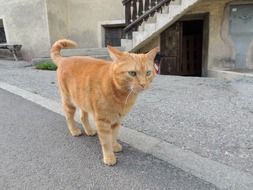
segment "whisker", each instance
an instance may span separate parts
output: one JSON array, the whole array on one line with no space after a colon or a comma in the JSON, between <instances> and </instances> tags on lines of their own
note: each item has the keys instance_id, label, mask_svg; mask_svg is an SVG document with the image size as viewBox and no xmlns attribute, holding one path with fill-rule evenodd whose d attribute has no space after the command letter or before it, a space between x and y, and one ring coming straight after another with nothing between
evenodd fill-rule
<instances>
[{"instance_id":1,"label":"whisker","mask_svg":"<svg viewBox=\"0 0 253 190\"><path fill-rule=\"evenodd\" d=\"M125 107L127 103L127 101L132 92L134 92L132 87L131 90L127 96L125 102L123 110L124 112L125 108Z\"/></svg>"}]
</instances>

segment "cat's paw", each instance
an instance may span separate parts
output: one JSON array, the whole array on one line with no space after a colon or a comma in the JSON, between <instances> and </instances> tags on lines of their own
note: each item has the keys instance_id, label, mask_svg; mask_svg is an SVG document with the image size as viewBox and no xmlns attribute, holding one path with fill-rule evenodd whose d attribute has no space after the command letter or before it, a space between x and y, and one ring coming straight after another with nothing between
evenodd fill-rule
<instances>
[{"instance_id":1,"label":"cat's paw","mask_svg":"<svg viewBox=\"0 0 253 190\"><path fill-rule=\"evenodd\" d=\"M88 131L85 131L86 135L89 136L95 136L97 133L95 129L92 129Z\"/></svg>"},{"instance_id":2,"label":"cat's paw","mask_svg":"<svg viewBox=\"0 0 253 190\"><path fill-rule=\"evenodd\" d=\"M70 132L73 137L77 137L82 135L83 134L81 129L79 128L74 128L76 129L72 129Z\"/></svg>"},{"instance_id":3,"label":"cat's paw","mask_svg":"<svg viewBox=\"0 0 253 190\"><path fill-rule=\"evenodd\" d=\"M105 164L110 166L115 165L117 161L115 155L112 155L110 156L103 157L105 158L103 160Z\"/></svg>"},{"instance_id":4,"label":"cat's paw","mask_svg":"<svg viewBox=\"0 0 253 190\"><path fill-rule=\"evenodd\" d=\"M113 151L116 152L121 152L122 151L122 147L119 143L115 143L113 146Z\"/></svg>"}]
</instances>

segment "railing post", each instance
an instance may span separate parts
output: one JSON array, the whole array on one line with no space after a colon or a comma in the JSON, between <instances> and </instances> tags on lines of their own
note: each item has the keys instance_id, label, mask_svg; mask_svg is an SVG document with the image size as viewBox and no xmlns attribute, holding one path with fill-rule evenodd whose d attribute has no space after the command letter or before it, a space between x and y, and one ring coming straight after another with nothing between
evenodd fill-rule
<instances>
[{"instance_id":1,"label":"railing post","mask_svg":"<svg viewBox=\"0 0 253 190\"><path fill-rule=\"evenodd\" d=\"M131 32L137 30L140 25L141 25L143 21L148 19L148 17L152 16L156 13L155 12L162 11L163 6L168 5L170 4L171 0L123 0L122 4L123 3L125 7L125 11L126 25L127 25L124 30L125 35L130 36L131 36Z\"/></svg>"},{"instance_id":2,"label":"railing post","mask_svg":"<svg viewBox=\"0 0 253 190\"><path fill-rule=\"evenodd\" d=\"M129 25L131 22L131 1L129 1L124 4L125 8L125 13L126 25Z\"/></svg>"},{"instance_id":3,"label":"railing post","mask_svg":"<svg viewBox=\"0 0 253 190\"><path fill-rule=\"evenodd\" d=\"M151 8L155 6L157 1L158 0L151 0Z\"/></svg>"},{"instance_id":4,"label":"railing post","mask_svg":"<svg viewBox=\"0 0 253 190\"><path fill-rule=\"evenodd\" d=\"M149 0L143 0L145 1L145 5L144 7L145 13L149 8Z\"/></svg>"},{"instance_id":5,"label":"railing post","mask_svg":"<svg viewBox=\"0 0 253 190\"><path fill-rule=\"evenodd\" d=\"M135 21L137 17L137 0L132 0L132 19L131 17L132 21Z\"/></svg>"},{"instance_id":6,"label":"railing post","mask_svg":"<svg viewBox=\"0 0 253 190\"><path fill-rule=\"evenodd\" d=\"M138 17L140 17L143 13L143 0L139 0L138 3L139 1L138 6Z\"/></svg>"}]
</instances>

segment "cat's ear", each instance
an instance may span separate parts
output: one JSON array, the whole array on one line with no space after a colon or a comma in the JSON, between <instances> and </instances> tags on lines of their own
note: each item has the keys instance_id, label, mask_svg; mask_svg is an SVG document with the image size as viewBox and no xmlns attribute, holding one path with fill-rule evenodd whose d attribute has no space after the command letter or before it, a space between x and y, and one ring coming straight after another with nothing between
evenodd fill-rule
<instances>
[{"instance_id":1,"label":"cat's ear","mask_svg":"<svg viewBox=\"0 0 253 190\"><path fill-rule=\"evenodd\" d=\"M111 58L112 58L113 61L117 61L123 56L123 52L122 52L116 48L115 48L111 46L107 45L107 48Z\"/></svg>"},{"instance_id":2,"label":"cat's ear","mask_svg":"<svg viewBox=\"0 0 253 190\"><path fill-rule=\"evenodd\" d=\"M146 55L148 58L149 59L153 61L154 61L156 54L161 50L159 49L161 48L157 47L151 50L147 53L146 54Z\"/></svg>"}]
</instances>

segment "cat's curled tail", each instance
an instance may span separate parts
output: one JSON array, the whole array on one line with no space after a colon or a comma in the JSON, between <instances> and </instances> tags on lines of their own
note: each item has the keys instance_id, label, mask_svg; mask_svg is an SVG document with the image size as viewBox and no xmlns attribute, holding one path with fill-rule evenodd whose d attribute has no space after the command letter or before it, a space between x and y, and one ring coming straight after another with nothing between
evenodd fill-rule
<instances>
[{"instance_id":1,"label":"cat's curled tail","mask_svg":"<svg viewBox=\"0 0 253 190\"><path fill-rule=\"evenodd\" d=\"M53 45L51 49L51 57L55 64L58 64L59 60L62 58L60 54L61 49L66 48L70 48L77 47L77 43L71 40L66 39L62 39L57 41L53 44Z\"/></svg>"}]
</instances>

